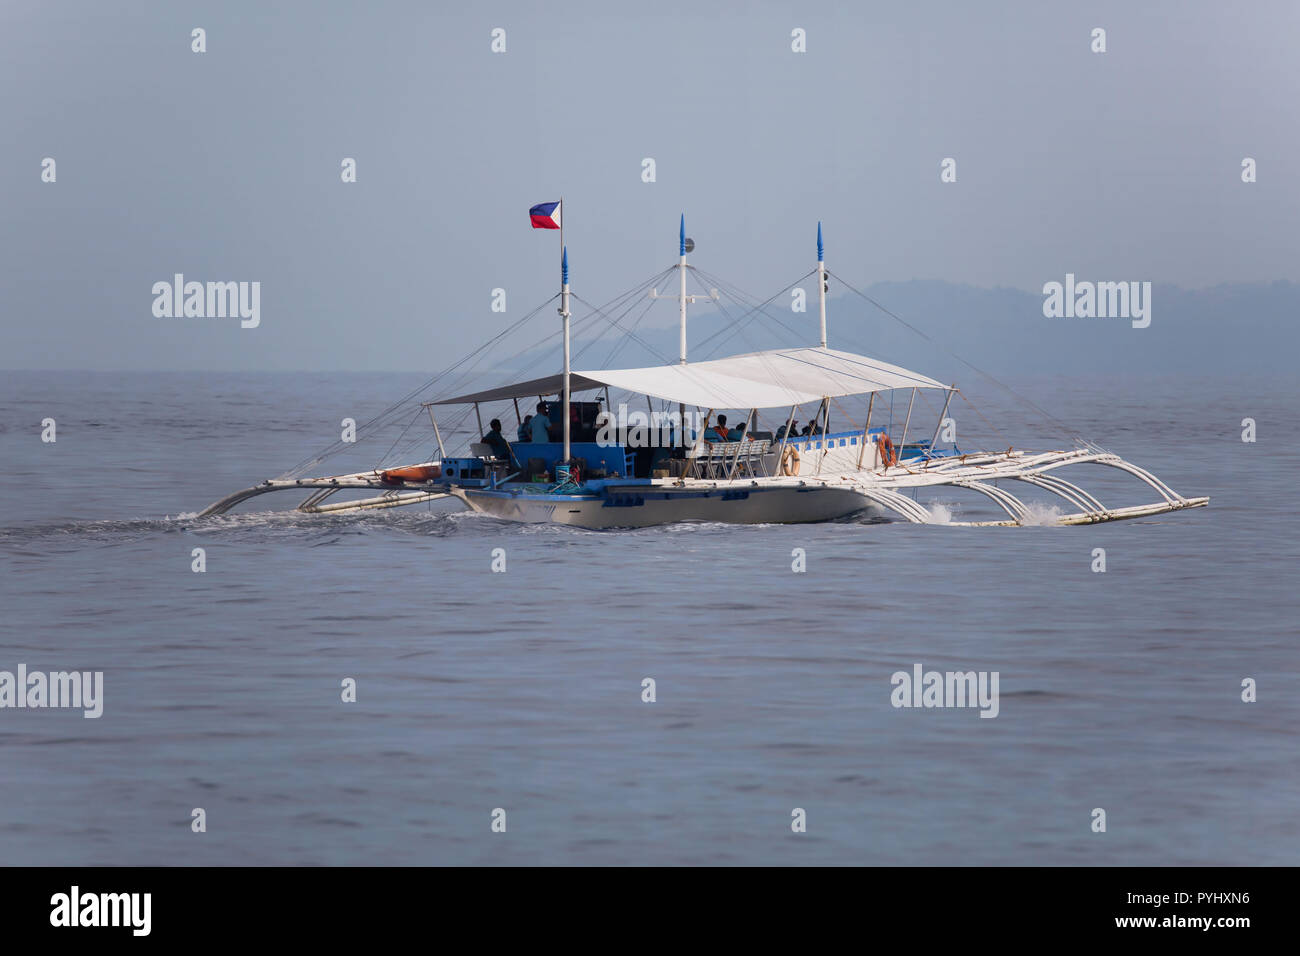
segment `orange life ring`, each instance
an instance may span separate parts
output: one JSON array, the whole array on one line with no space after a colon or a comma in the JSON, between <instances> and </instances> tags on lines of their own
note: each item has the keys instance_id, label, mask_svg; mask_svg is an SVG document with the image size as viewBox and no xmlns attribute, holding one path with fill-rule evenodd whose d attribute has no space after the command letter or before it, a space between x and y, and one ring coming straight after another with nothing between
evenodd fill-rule
<instances>
[{"instance_id":1,"label":"orange life ring","mask_svg":"<svg viewBox=\"0 0 1300 956\"><path fill-rule=\"evenodd\" d=\"M882 434L877 441L877 445L881 452L882 466L887 468L898 463L898 456L891 438L886 434Z\"/></svg>"},{"instance_id":2,"label":"orange life ring","mask_svg":"<svg viewBox=\"0 0 1300 956\"><path fill-rule=\"evenodd\" d=\"M786 444L781 456L780 469L782 475L787 476L798 476L800 469L800 455L798 450L795 446Z\"/></svg>"}]
</instances>

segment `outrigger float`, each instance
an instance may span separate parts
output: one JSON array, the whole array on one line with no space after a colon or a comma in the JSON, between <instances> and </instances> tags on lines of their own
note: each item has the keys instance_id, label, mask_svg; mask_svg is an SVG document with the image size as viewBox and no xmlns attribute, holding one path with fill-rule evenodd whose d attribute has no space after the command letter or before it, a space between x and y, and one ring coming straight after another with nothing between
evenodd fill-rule
<instances>
[{"instance_id":1,"label":"outrigger float","mask_svg":"<svg viewBox=\"0 0 1300 956\"><path fill-rule=\"evenodd\" d=\"M562 251L560 305L564 363L562 373L422 402L418 393L388 411L427 410L438 457L411 464L323 477L300 477L331 452L327 451L287 474L227 496L205 509L199 517L219 515L254 497L278 491L309 492L296 511L314 515L350 513L450 500L481 514L518 522L562 524L594 529L640 527L686 521L750 524L820 522L867 512L912 522L972 526L1043 524L1041 513L1004 487L1015 481L1062 499L1072 511L1053 515L1052 523L1069 525L1098 523L1206 506L1208 497L1184 497L1147 470L1080 438L1059 451L963 451L940 438L956 387L868 356L828 348L826 317L827 276L819 222L816 274L819 288L820 344L760 351L707 361L687 362L686 305L699 299L720 299L717 288L687 294L689 241L682 218L678 263L627 295L677 299L680 319L680 354L677 363L637 368L572 370L567 249ZM471 407L483 435L481 407L496 404L512 408L521 431L520 400L539 402L548 441L512 442L508 452L475 440L461 457L447 456L435 409L445 406ZM1159 500L1135 506L1110 507L1057 472L1086 463L1124 471L1153 489ZM1006 514L1002 520L958 522L915 497L947 486L984 494ZM929 438L908 440L915 400L921 389L943 394L943 409ZM830 408L837 398L868 396L863 426L831 430ZM651 412L644 425L614 418L610 389L645 397ZM909 394L902 426L871 424L878 394L895 392ZM714 415L725 410L741 413L746 426L738 441L719 429ZM790 409L776 434L755 430L758 411ZM796 415L802 406L817 408L806 434L792 434ZM657 284L677 272L677 295L661 293ZM361 498L330 500L347 491L374 492ZM653 412L653 398L676 411L662 415ZM594 400L578 401L571 396L595 392ZM375 423L390 424L398 420L388 413Z\"/></svg>"}]
</instances>

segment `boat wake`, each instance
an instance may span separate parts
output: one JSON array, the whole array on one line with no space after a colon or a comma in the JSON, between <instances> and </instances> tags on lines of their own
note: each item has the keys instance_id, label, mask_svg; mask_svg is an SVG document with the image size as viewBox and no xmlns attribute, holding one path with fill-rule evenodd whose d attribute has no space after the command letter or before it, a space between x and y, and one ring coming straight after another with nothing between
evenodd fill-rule
<instances>
[{"instance_id":1,"label":"boat wake","mask_svg":"<svg viewBox=\"0 0 1300 956\"><path fill-rule=\"evenodd\" d=\"M929 523L933 524L944 525L950 524L953 520L954 514L953 507L947 503L937 501L929 504L928 509L932 517Z\"/></svg>"},{"instance_id":2,"label":"boat wake","mask_svg":"<svg viewBox=\"0 0 1300 956\"><path fill-rule=\"evenodd\" d=\"M1023 526L1056 526L1060 524L1060 520L1063 513L1061 508L1053 504L1037 501L1025 501L1026 514L1019 523Z\"/></svg>"},{"instance_id":3,"label":"boat wake","mask_svg":"<svg viewBox=\"0 0 1300 956\"><path fill-rule=\"evenodd\" d=\"M404 535L438 538L466 535L582 536L607 534L618 529L591 529L559 524L521 524L470 511L414 511L410 509L328 515L310 514L293 511L244 512L199 518L193 511L155 518L86 520L54 524L40 524L0 527L0 552L15 556L37 556L84 547L87 543L121 544L174 534L248 542L294 541L311 545L336 543L343 536L381 536ZM656 528L629 529L644 532L698 533L731 526L720 523L677 523Z\"/></svg>"}]
</instances>

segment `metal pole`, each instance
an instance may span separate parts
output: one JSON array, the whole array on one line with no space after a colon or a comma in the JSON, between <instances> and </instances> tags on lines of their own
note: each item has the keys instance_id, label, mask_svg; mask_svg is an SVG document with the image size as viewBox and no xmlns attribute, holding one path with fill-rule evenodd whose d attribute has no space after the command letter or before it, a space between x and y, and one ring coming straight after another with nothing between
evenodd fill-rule
<instances>
[{"instance_id":1,"label":"metal pole","mask_svg":"<svg viewBox=\"0 0 1300 956\"><path fill-rule=\"evenodd\" d=\"M909 401L908 410L901 439L898 446L898 453L900 460L905 448L905 442L909 424L917 389L913 388L911 392L911 396Z\"/></svg>"},{"instance_id":2,"label":"metal pole","mask_svg":"<svg viewBox=\"0 0 1300 956\"><path fill-rule=\"evenodd\" d=\"M948 392L933 436L930 445L930 450L932 454L936 443L952 397L956 389L954 384Z\"/></svg>"},{"instance_id":3,"label":"metal pole","mask_svg":"<svg viewBox=\"0 0 1300 956\"><path fill-rule=\"evenodd\" d=\"M684 223L684 212L681 217L679 229L679 312L680 321L679 338L679 364L683 365L687 364L686 299L686 257ZM679 416L681 420L682 440L682 447L686 447L685 432L685 403L679 403Z\"/></svg>"},{"instance_id":4,"label":"metal pole","mask_svg":"<svg viewBox=\"0 0 1300 956\"><path fill-rule=\"evenodd\" d=\"M679 364L685 365L687 361L686 306L686 242L684 228L684 214L682 214L679 232L679 315L680 319L679 342Z\"/></svg>"},{"instance_id":5,"label":"metal pole","mask_svg":"<svg viewBox=\"0 0 1300 956\"><path fill-rule=\"evenodd\" d=\"M871 392L869 400L869 404L857 465L858 470L862 470L862 462L869 437L870 424L874 402L875 392Z\"/></svg>"},{"instance_id":6,"label":"metal pole","mask_svg":"<svg viewBox=\"0 0 1300 956\"><path fill-rule=\"evenodd\" d=\"M433 412L433 408L431 403L426 403L425 407L428 409L439 448L440 459L446 457L445 451L437 422Z\"/></svg>"},{"instance_id":7,"label":"metal pole","mask_svg":"<svg viewBox=\"0 0 1300 956\"><path fill-rule=\"evenodd\" d=\"M824 409L821 439L821 449L822 453L818 460L816 475L820 473L825 456L827 447L827 435L829 431L829 397L824 397L820 411Z\"/></svg>"},{"instance_id":8,"label":"metal pole","mask_svg":"<svg viewBox=\"0 0 1300 956\"><path fill-rule=\"evenodd\" d=\"M792 406L780 444L776 460L776 473L780 475L784 450L790 437L790 433L795 413L798 407L796 404Z\"/></svg>"},{"instance_id":9,"label":"metal pole","mask_svg":"<svg viewBox=\"0 0 1300 956\"><path fill-rule=\"evenodd\" d=\"M566 248L562 252L562 285L560 314L562 318L564 359L563 380L563 463L568 464L570 460L571 443L570 418L570 372L571 349L570 344L570 314L569 303L570 291ZM561 227L563 224L563 215L561 216Z\"/></svg>"},{"instance_id":10,"label":"metal pole","mask_svg":"<svg viewBox=\"0 0 1300 956\"><path fill-rule=\"evenodd\" d=\"M688 466L692 470L694 469L693 460L693 454L698 448L699 444L708 428L713 409L709 408L704 419L702 428L696 437L687 456L687 461L693 463ZM684 436L684 428L683 430L683 438Z\"/></svg>"},{"instance_id":11,"label":"metal pole","mask_svg":"<svg viewBox=\"0 0 1300 956\"><path fill-rule=\"evenodd\" d=\"M824 250L823 246L821 222L819 220L817 238L817 252L818 260L817 264L819 297L820 329L820 347L824 349L827 345L826 296L826 272L824 264Z\"/></svg>"},{"instance_id":12,"label":"metal pole","mask_svg":"<svg viewBox=\"0 0 1300 956\"><path fill-rule=\"evenodd\" d=\"M752 427L752 422L757 410L752 408L746 420L744 431L745 435L741 440L737 442L737 447L730 470L728 474L728 480L734 478L735 471L737 466L743 441L747 441L749 432Z\"/></svg>"},{"instance_id":13,"label":"metal pole","mask_svg":"<svg viewBox=\"0 0 1300 956\"><path fill-rule=\"evenodd\" d=\"M781 450L783 453L784 447L790 437L790 432L795 414L798 408L798 405L792 405L790 413L787 420L785 432L783 434L781 442Z\"/></svg>"}]
</instances>

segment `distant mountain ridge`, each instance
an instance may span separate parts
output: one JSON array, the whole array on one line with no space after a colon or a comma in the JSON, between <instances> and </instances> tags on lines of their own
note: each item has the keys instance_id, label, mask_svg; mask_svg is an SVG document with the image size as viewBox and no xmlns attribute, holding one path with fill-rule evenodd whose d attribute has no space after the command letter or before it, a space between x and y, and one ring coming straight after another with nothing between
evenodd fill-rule
<instances>
[{"instance_id":1,"label":"distant mountain ridge","mask_svg":"<svg viewBox=\"0 0 1300 956\"><path fill-rule=\"evenodd\" d=\"M829 346L857 351L949 380L969 377L969 371L948 352L997 376L1028 372L1074 374L1093 371L1124 374L1275 373L1289 371L1300 342L1300 285L1286 281L1224 284L1197 291L1159 283L1152 288L1151 326L1139 329L1123 318L1046 318L1043 313L1044 295L1003 287L988 289L931 279L876 283L863 291L933 341L926 340L833 280L827 306ZM724 301L730 320L705 303L694 305L688 318L688 357L693 360L796 344L816 344L818 333L816 284L805 282L808 311L792 313L788 296L765 307L772 318L751 316L731 326L744 310ZM636 335L650 347L627 341L612 358L613 366L656 364L678 358L678 333L670 312L661 306L653 327L639 327ZM600 342L575 337L575 368L605 366L620 335L608 330ZM535 352L520 363L539 358Z\"/></svg>"}]
</instances>

